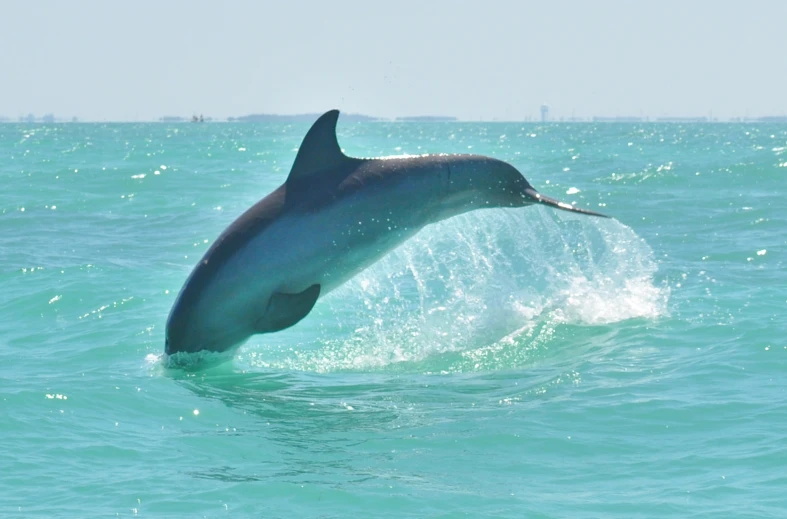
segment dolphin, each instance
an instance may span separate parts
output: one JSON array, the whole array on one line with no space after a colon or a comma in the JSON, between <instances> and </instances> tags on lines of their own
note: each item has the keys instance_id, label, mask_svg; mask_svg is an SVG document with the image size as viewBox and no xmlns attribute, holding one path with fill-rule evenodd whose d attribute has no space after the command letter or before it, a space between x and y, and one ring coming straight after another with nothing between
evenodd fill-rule
<instances>
[{"instance_id":1,"label":"dolphin","mask_svg":"<svg viewBox=\"0 0 787 519\"><path fill-rule=\"evenodd\" d=\"M508 207L512 208L541 204L565 211L601 217L607 216L555 200L538 193L517 169L503 161L479 155L454 155L446 154L358 159L346 156L339 147L335 130L340 111L332 110L320 116L306 134L285 182L237 218L213 243L191 273L177 297L167 320L165 350L167 356L200 352L231 352L253 335L280 331L295 325L309 314L317 301L417 233L426 225L477 209Z\"/></svg>"}]
</instances>

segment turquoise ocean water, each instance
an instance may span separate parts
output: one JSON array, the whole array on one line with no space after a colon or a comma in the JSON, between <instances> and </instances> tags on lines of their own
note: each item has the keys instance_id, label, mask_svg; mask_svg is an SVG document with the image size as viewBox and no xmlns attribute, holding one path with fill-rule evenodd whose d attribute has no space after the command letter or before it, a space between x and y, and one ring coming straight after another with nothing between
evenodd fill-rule
<instances>
[{"instance_id":1,"label":"turquoise ocean water","mask_svg":"<svg viewBox=\"0 0 787 519\"><path fill-rule=\"evenodd\" d=\"M419 517L592 518L787 517L787 176L787 125L695 124L344 123L339 119L339 141L349 155L366 156L435 152L484 153L513 163L542 193L614 216L610 221L540 208L477 211L433 225L320 302L309 317L287 332L251 338L228 364L195 372L162 367L164 323L178 290L205 249L234 218L284 180L308 124L128 124L0 125L0 517L253 517L268 518Z\"/></svg>"}]
</instances>

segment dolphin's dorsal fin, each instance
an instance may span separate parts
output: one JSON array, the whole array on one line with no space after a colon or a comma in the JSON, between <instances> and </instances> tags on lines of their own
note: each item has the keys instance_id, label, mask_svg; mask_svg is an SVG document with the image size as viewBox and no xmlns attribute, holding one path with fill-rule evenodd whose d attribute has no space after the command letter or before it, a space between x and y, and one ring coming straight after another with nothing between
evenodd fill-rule
<instances>
[{"instance_id":1,"label":"dolphin's dorsal fin","mask_svg":"<svg viewBox=\"0 0 787 519\"><path fill-rule=\"evenodd\" d=\"M287 180L287 184L305 179L312 175L337 168L350 159L341 151L336 135L336 126L339 115L339 110L330 110L318 118L307 133L302 142Z\"/></svg>"}]
</instances>

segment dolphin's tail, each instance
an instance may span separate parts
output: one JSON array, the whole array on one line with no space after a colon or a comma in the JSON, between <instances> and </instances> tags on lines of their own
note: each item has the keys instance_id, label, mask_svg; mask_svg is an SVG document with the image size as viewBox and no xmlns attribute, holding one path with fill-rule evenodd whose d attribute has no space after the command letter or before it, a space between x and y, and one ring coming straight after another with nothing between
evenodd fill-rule
<instances>
[{"instance_id":1,"label":"dolphin's tail","mask_svg":"<svg viewBox=\"0 0 787 519\"><path fill-rule=\"evenodd\" d=\"M525 195L534 201L534 203L540 203L548 206L567 211L605 218L609 218L609 216L589 210L575 207L571 205L543 195L541 194L531 187L525 188Z\"/></svg>"}]
</instances>

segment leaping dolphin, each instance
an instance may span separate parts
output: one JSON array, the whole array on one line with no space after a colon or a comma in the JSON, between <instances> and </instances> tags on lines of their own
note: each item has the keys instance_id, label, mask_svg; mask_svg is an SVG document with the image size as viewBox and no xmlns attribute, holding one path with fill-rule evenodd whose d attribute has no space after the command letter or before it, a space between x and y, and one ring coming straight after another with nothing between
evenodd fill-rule
<instances>
[{"instance_id":1,"label":"leaping dolphin","mask_svg":"<svg viewBox=\"0 0 787 519\"><path fill-rule=\"evenodd\" d=\"M255 334L278 332L296 324L309 314L318 299L344 283L429 224L476 209L502 207L521 207L539 203L566 211L601 217L605 215L563 203L538 193L516 168L505 162L485 156L445 154L365 159L347 157L340 149L335 132L339 110L332 110L319 117L304 137L286 182L246 211L223 232L196 265L179 294L167 320L165 352L169 355L204 351L228 352Z\"/></svg>"}]
</instances>

